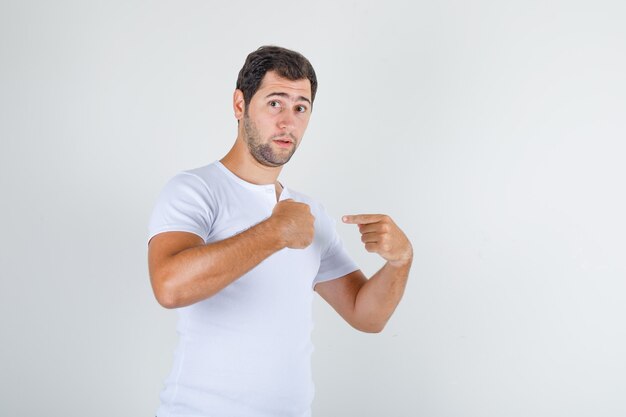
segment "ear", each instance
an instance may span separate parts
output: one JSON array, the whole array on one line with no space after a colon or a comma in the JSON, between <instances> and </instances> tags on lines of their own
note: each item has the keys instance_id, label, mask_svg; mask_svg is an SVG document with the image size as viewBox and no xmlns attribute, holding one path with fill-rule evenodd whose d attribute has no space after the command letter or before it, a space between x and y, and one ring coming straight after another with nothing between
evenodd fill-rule
<instances>
[{"instance_id":1,"label":"ear","mask_svg":"<svg viewBox=\"0 0 626 417\"><path fill-rule=\"evenodd\" d=\"M233 96L233 107L235 118L240 121L244 115L245 105L244 96L242 90L236 89Z\"/></svg>"}]
</instances>

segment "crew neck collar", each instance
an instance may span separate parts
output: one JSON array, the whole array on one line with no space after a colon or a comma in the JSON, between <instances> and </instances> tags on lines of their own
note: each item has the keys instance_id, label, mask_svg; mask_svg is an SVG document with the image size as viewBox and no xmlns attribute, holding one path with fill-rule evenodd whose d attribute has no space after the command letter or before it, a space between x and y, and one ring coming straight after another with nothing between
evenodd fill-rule
<instances>
[{"instance_id":1,"label":"crew neck collar","mask_svg":"<svg viewBox=\"0 0 626 417\"><path fill-rule=\"evenodd\" d=\"M275 191L275 184L257 184L251 183L241 178L228 169L222 162L216 159L215 163L223 173L234 181L247 188L253 190L260 190L264 191L269 190ZM287 187L279 181L277 181L282 187L281 197L285 192Z\"/></svg>"}]
</instances>

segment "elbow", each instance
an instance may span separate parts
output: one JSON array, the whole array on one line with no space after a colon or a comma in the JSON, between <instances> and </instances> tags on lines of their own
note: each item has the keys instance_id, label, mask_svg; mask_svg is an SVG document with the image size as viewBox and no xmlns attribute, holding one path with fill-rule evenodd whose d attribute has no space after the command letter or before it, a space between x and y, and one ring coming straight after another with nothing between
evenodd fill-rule
<instances>
[{"instance_id":1,"label":"elbow","mask_svg":"<svg viewBox=\"0 0 626 417\"><path fill-rule=\"evenodd\" d=\"M178 303L176 301L173 297L166 295L155 295L158 303L163 307L167 309L174 309L179 307Z\"/></svg>"},{"instance_id":2,"label":"elbow","mask_svg":"<svg viewBox=\"0 0 626 417\"><path fill-rule=\"evenodd\" d=\"M153 291L156 299L159 304L163 307L167 309L174 309L180 307L180 301L176 289L172 287L171 282L164 278L153 277L152 282Z\"/></svg>"},{"instance_id":3,"label":"elbow","mask_svg":"<svg viewBox=\"0 0 626 417\"><path fill-rule=\"evenodd\" d=\"M155 297L159 304L166 309L174 309L188 306L214 295L216 291L210 291L200 292L184 282L189 280L183 279L179 276L165 275L153 277L152 284Z\"/></svg>"},{"instance_id":4,"label":"elbow","mask_svg":"<svg viewBox=\"0 0 626 417\"><path fill-rule=\"evenodd\" d=\"M368 333L372 334L381 333L384 329L386 323L362 323L360 324L354 324L352 325L355 329L360 331L364 333Z\"/></svg>"},{"instance_id":5,"label":"elbow","mask_svg":"<svg viewBox=\"0 0 626 417\"><path fill-rule=\"evenodd\" d=\"M180 307L180 306L175 296L171 292L161 291L155 291L155 297L158 303L163 307L167 309L174 309Z\"/></svg>"},{"instance_id":6,"label":"elbow","mask_svg":"<svg viewBox=\"0 0 626 417\"><path fill-rule=\"evenodd\" d=\"M377 334L382 332L384 328L384 326L379 326L377 327L372 327L360 330L363 331L361 332L373 334Z\"/></svg>"}]
</instances>

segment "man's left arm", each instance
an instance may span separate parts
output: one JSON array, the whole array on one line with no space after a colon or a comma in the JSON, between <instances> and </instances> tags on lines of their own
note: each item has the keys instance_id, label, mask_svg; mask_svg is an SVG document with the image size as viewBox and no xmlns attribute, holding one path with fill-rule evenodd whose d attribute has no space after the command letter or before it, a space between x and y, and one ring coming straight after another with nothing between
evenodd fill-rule
<instances>
[{"instance_id":1,"label":"man's left arm","mask_svg":"<svg viewBox=\"0 0 626 417\"><path fill-rule=\"evenodd\" d=\"M351 224L357 224L367 251L377 253L387 261L384 266L369 279L365 277L361 270L354 271L340 278L319 283L315 286L315 290L353 327L364 332L376 333L381 331L393 313L401 299L405 289L413 257L412 246L407 237L389 216L380 214L362 214L343 216L343 222Z\"/></svg>"}]
</instances>

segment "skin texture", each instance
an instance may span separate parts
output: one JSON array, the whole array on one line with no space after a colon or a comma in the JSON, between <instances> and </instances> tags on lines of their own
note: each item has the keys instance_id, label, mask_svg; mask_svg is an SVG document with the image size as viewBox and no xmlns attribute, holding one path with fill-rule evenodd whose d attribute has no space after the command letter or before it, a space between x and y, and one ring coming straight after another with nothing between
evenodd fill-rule
<instances>
[{"instance_id":1,"label":"skin texture","mask_svg":"<svg viewBox=\"0 0 626 417\"><path fill-rule=\"evenodd\" d=\"M275 184L277 202L270 217L264 221L231 238L207 244L195 234L184 232L166 232L154 236L149 243L148 259L151 282L157 301L166 308L177 308L192 304L214 295L274 253L284 248L305 248L312 243L314 232L314 219L308 205L290 200L277 201L283 188L277 180L284 164L288 162L299 146L311 116L311 91L308 79L294 81L285 79L269 71L247 105L240 90L234 90L233 107L235 118L239 121L238 134L233 147L221 161L234 174L253 184ZM318 283L314 288L352 327L365 332L381 332L403 296L413 256L412 246L406 236L389 216L381 214L344 215L343 222L357 225L366 250L378 254L388 262L368 280L360 269L335 280ZM292 143L287 146L281 146L276 140L286 140Z\"/></svg>"},{"instance_id":2,"label":"skin texture","mask_svg":"<svg viewBox=\"0 0 626 417\"><path fill-rule=\"evenodd\" d=\"M281 152L276 150L272 143L267 143L261 139L261 135L255 123L250 118L248 112L245 112L243 121L244 125L246 143L252 155L260 164L272 167L281 166L290 160L291 156L295 153L297 138L292 134L283 135L279 133L270 137L270 139L290 142L292 145L287 151Z\"/></svg>"}]
</instances>

